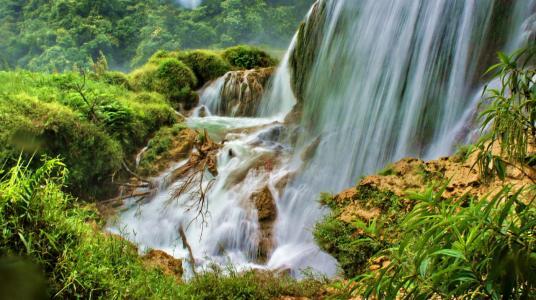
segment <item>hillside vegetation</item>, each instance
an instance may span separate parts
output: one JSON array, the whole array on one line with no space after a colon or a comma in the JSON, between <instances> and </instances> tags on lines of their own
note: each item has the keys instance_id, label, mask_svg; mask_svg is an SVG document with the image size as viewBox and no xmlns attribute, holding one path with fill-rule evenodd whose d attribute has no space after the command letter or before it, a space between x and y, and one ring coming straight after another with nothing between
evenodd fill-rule
<instances>
[{"instance_id":1,"label":"hillside vegetation","mask_svg":"<svg viewBox=\"0 0 536 300\"><path fill-rule=\"evenodd\" d=\"M209 48L223 48L243 43L262 45L283 48L287 46L298 25L313 1L309 0L290 1L286 0L205 0L200 7L193 10L184 9L172 0L85 0L77 1L63 0L55 1L33 0L0 0L0 67L4 69L22 67L37 71L56 71L71 70L75 64L79 67L89 67L92 60L96 60L102 51L108 59L111 67L125 69L143 64L152 54L159 50L167 50Z\"/></svg>"}]
</instances>

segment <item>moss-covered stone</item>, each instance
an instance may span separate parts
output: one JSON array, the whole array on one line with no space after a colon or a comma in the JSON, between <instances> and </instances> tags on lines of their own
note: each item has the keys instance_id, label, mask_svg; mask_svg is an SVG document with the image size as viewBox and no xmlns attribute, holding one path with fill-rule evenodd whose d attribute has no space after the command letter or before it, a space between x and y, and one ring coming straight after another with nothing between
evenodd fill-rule
<instances>
[{"instance_id":1,"label":"moss-covered stone","mask_svg":"<svg viewBox=\"0 0 536 300\"><path fill-rule=\"evenodd\" d=\"M389 246L396 239L397 233L396 226L403 215L402 204L399 197L392 192L379 190L369 186L359 186L335 196L324 194L320 202L330 207L332 212L316 225L314 233L315 238L321 248L335 257L347 277L353 277L366 271L371 265L370 259Z\"/></svg>"},{"instance_id":2,"label":"moss-covered stone","mask_svg":"<svg viewBox=\"0 0 536 300\"><path fill-rule=\"evenodd\" d=\"M276 60L272 58L265 52L257 48L251 46L243 45L232 47L225 50L222 55L225 60L233 67L239 69L246 69L263 68L275 66L277 64Z\"/></svg>"},{"instance_id":3,"label":"moss-covered stone","mask_svg":"<svg viewBox=\"0 0 536 300\"><path fill-rule=\"evenodd\" d=\"M307 86L311 71L315 63L323 36L326 19L326 1L322 0L314 4L310 16L305 22L301 24L299 29L295 48L290 57L291 84L296 97L299 103L303 103Z\"/></svg>"},{"instance_id":4,"label":"moss-covered stone","mask_svg":"<svg viewBox=\"0 0 536 300\"><path fill-rule=\"evenodd\" d=\"M147 176L154 176L167 169L172 163L177 162L188 157L193 147L197 134L196 132L188 128L183 124L177 124L172 127L166 127L157 132L155 136L148 143L147 149L142 155L137 171L140 175Z\"/></svg>"},{"instance_id":5,"label":"moss-covered stone","mask_svg":"<svg viewBox=\"0 0 536 300\"><path fill-rule=\"evenodd\" d=\"M217 78L222 76L226 73L231 70L231 65L219 55L213 51L205 50L194 50L192 51L183 52L178 55L178 58L188 66L194 73L198 79L198 83L197 87L201 87L206 83Z\"/></svg>"},{"instance_id":6,"label":"moss-covered stone","mask_svg":"<svg viewBox=\"0 0 536 300\"><path fill-rule=\"evenodd\" d=\"M66 165L71 166L68 178L69 190L77 195L97 195L103 191L95 191L95 186L102 185L112 174L118 170L124 157L120 144L115 141L95 125L85 121L81 121L78 115L70 109L54 103L44 103L28 97L0 97L0 142L2 146L0 150L0 160L13 161L21 155L26 158L36 155L47 155L51 157L61 157Z\"/></svg>"}]
</instances>

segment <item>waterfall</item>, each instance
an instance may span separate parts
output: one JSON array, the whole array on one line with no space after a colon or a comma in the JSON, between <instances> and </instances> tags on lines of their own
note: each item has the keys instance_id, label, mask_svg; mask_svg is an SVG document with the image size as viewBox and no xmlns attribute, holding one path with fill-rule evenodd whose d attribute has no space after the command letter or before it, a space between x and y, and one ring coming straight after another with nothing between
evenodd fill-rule
<instances>
[{"instance_id":1,"label":"waterfall","mask_svg":"<svg viewBox=\"0 0 536 300\"><path fill-rule=\"evenodd\" d=\"M489 33L495 1L447 0L421 0L378 1L330 0L321 2L317 5L324 5L327 16L323 29L324 34L304 94L302 125L303 132L300 136L293 161L300 161L301 150L317 138L320 142L313 157L287 188L278 204L279 216L276 226L277 249L272 256L269 265L276 267L284 265L304 267L300 260L306 260L318 269L327 270L331 261L315 248L311 232L315 222L326 212L315 203L321 192L337 192L355 184L359 177L376 171L389 163L408 156L420 157L451 153L457 140L447 138L459 122L470 118L479 84L474 78L479 78L478 60L482 57L487 40L499 38ZM529 11L529 1L517 1L516 14L511 26L516 29ZM440 151L432 147L436 144L442 145Z\"/></svg>"},{"instance_id":2,"label":"waterfall","mask_svg":"<svg viewBox=\"0 0 536 300\"><path fill-rule=\"evenodd\" d=\"M307 267L333 277L337 272L337 261L319 249L312 237L313 226L327 211L317 203L320 192L338 192L355 184L358 178L376 171L388 163L407 156L432 157L450 153L456 144L468 136L482 84L480 74L493 41L497 40L492 22L497 3L505 1L451 0L321 0L316 5L324 5L326 16L316 57L310 67L310 72L302 99L293 95L290 57L296 51L300 36L296 36L261 103L257 118L236 118L212 115L220 107L224 76L201 92L201 105L187 122L191 128L208 129L210 134L227 141L218 154L218 176L207 175L206 186L210 181L213 186L208 195L208 220L195 219L195 214L187 209L189 201L186 196L172 197L177 183L162 186L155 196L139 206L133 198L126 202L116 221L109 224L109 230L118 233L140 245L140 249L153 248L161 249L179 258L188 258L179 238L178 227L184 227L196 260L194 267L183 261L188 268L204 268L214 262L222 266L231 264L237 268L263 268L289 270L297 278ZM528 15L534 11L533 1L518 0L513 11L502 12L511 16L503 47L513 48L527 35L525 29L534 27ZM287 128L279 123L298 101L303 112L299 129ZM260 200L273 200L277 216L273 225L261 222ZM154 181L166 182L166 173Z\"/></svg>"}]
</instances>

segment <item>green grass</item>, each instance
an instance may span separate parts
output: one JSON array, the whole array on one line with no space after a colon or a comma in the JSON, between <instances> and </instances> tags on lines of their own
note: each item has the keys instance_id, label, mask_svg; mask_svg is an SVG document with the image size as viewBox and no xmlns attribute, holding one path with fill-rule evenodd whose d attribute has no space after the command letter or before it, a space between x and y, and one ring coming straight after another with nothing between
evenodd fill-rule
<instances>
[{"instance_id":1,"label":"green grass","mask_svg":"<svg viewBox=\"0 0 536 300\"><path fill-rule=\"evenodd\" d=\"M179 120L167 101L161 96L157 94L139 93L131 92L124 87L86 78L73 73L51 75L47 74L17 71L15 72L0 72L0 119L3 126L0 129L0 158L8 161L8 165L12 165L21 153L27 158L35 154L61 157L71 170L67 183L71 192L90 198L105 195L110 192L104 185L119 169L122 160L130 160L136 151L162 126L173 124Z\"/></svg>"}]
</instances>

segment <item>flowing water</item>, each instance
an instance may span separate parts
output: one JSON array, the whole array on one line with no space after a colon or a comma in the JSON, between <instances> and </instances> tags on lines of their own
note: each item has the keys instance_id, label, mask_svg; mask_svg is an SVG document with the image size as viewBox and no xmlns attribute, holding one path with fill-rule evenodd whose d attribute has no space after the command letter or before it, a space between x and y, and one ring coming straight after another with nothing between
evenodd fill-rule
<instances>
[{"instance_id":1,"label":"flowing water","mask_svg":"<svg viewBox=\"0 0 536 300\"><path fill-rule=\"evenodd\" d=\"M204 184L212 184L208 197L208 218L204 221L195 218L195 213L186 209L190 201L186 195L173 199L172 194L178 183L163 184L155 196L139 206L134 199L128 201L109 230L121 234L145 248L161 249L179 258L187 258L177 228L183 227L194 252L196 268L206 267L212 262L222 265L231 264L238 269L249 268L289 269L295 277L308 267L332 277L337 271L336 261L317 247L311 233L314 224L327 212L316 203L320 192L336 192L353 185L359 177L376 171L389 163L406 156L414 156L432 158L451 153L456 145L471 135L471 126L479 93L479 62L489 40L498 38L489 33L495 1L461 0L399 0L395 1L363 0L328 0L326 4L327 19L322 40L306 93L301 129L294 133L279 123L296 102L291 89L288 62L295 40L272 81L271 87L260 106L258 118L235 118L211 115L210 111L217 111L223 80L219 79L204 90L201 96L201 105L187 122L192 128L207 128L212 136L228 141L218 155L218 176L212 179L208 173ZM257 191L269 189L277 207L277 219L274 225L274 244L266 260L259 256L262 235L256 208L251 199ZM534 11L533 1L518 1L514 8L507 47L514 48L526 34L521 28L531 27L529 13ZM156 181L166 183L167 172ZM284 189L280 182L289 182Z\"/></svg>"}]
</instances>

